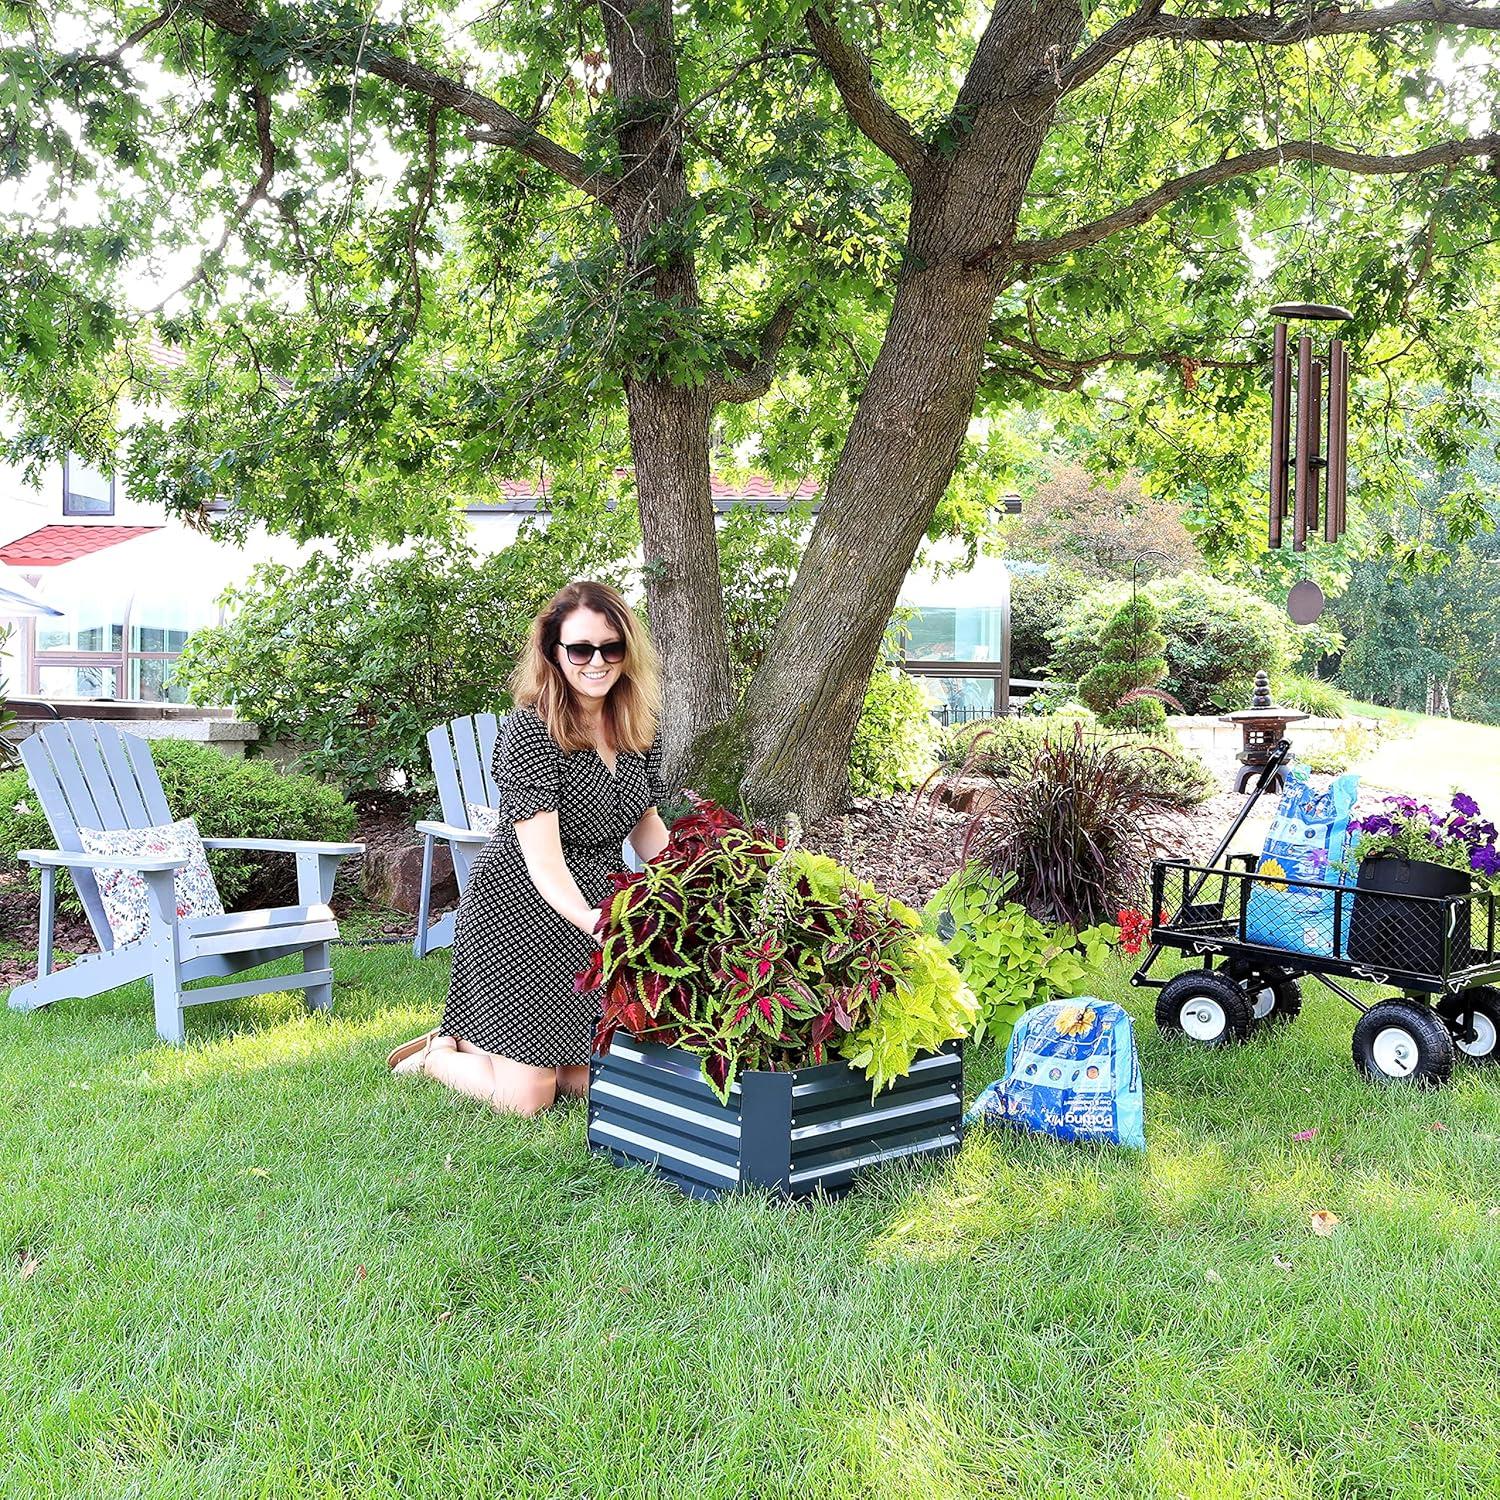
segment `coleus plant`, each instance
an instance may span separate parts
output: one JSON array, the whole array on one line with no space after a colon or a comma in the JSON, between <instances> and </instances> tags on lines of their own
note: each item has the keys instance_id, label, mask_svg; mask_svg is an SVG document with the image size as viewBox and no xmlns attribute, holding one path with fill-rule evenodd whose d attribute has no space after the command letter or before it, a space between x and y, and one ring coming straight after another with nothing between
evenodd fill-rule
<instances>
[{"instance_id":1,"label":"coleus plant","mask_svg":"<svg viewBox=\"0 0 1500 1500\"><path fill-rule=\"evenodd\" d=\"M701 1057L704 1077L722 1100L746 1069L787 1070L842 1058L864 1070L877 1091L908 1070L917 1055L968 1033L976 1003L938 941L920 929L920 917L823 856L806 852L708 801L697 800L694 811L673 824L669 846L641 872L620 872L599 924L600 948L576 982L580 991L599 990L602 1013L595 1048L604 1052L621 1028L638 1039L686 1049Z\"/></svg>"}]
</instances>

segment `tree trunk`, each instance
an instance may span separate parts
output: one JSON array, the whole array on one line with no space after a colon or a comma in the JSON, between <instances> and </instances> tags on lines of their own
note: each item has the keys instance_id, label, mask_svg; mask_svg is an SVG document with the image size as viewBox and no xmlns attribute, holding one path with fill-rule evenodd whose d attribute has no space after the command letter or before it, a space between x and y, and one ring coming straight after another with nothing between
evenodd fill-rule
<instances>
[{"instance_id":1,"label":"tree trunk","mask_svg":"<svg viewBox=\"0 0 1500 1500\"><path fill-rule=\"evenodd\" d=\"M686 388L655 380L626 380L628 415L635 469L650 630L662 659L665 703L663 725L665 770L670 781L685 776L691 748L704 731L723 722L733 710L733 695L709 474L709 406L703 387Z\"/></svg>"},{"instance_id":2,"label":"tree trunk","mask_svg":"<svg viewBox=\"0 0 1500 1500\"><path fill-rule=\"evenodd\" d=\"M703 732L731 714L733 699L710 482L709 405L704 389L627 371L624 380L641 527L649 625L663 664L665 769L670 780L684 774L690 747ZM611 203L635 291L665 308L691 310L700 304L695 262L679 243L665 256L654 241L676 225L687 202L672 13L669 0L632 0L630 7L604 0L599 6L610 57L622 189Z\"/></svg>"},{"instance_id":3,"label":"tree trunk","mask_svg":"<svg viewBox=\"0 0 1500 1500\"><path fill-rule=\"evenodd\" d=\"M1083 25L1073 0L1019 0L992 40L988 35L968 81L980 98L960 101L973 130L949 161L933 160L915 183L903 266L884 343L861 396L789 600L730 737L743 760L745 798L771 817L793 810L814 819L846 803L848 753L866 688L907 571L953 473L978 391L993 301L1012 270L990 247L1009 244L1052 112L1028 120L1004 107L1004 99L1051 56L1068 56Z\"/></svg>"}]
</instances>

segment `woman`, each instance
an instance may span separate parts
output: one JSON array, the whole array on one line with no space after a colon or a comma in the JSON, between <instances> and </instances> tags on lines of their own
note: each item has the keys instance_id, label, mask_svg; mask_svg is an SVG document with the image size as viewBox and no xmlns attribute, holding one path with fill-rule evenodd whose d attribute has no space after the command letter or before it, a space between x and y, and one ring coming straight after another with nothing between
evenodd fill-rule
<instances>
[{"instance_id":1,"label":"woman","mask_svg":"<svg viewBox=\"0 0 1500 1500\"><path fill-rule=\"evenodd\" d=\"M578 581L561 590L538 617L510 682L515 706L499 727L493 763L501 826L475 859L457 913L450 991L440 1028L393 1051L388 1062L396 1073L424 1073L501 1111L531 1116L550 1106L559 1095L585 1095L597 1012L595 996L574 991L574 975L587 966L625 837L644 861L661 853L669 838L656 806L662 794L658 724L660 698L657 658L644 630L618 592L604 584Z\"/></svg>"}]
</instances>

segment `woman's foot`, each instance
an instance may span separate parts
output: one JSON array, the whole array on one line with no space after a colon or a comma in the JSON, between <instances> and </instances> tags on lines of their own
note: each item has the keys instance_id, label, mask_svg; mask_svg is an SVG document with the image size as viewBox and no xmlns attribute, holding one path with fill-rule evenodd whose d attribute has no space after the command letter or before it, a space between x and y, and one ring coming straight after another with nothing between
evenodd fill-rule
<instances>
[{"instance_id":1,"label":"woman's foot","mask_svg":"<svg viewBox=\"0 0 1500 1500\"><path fill-rule=\"evenodd\" d=\"M428 1053L439 1034L438 1029L434 1029L396 1047L388 1054L387 1065L393 1074L403 1075L421 1072Z\"/></svg>"}]
</instances>

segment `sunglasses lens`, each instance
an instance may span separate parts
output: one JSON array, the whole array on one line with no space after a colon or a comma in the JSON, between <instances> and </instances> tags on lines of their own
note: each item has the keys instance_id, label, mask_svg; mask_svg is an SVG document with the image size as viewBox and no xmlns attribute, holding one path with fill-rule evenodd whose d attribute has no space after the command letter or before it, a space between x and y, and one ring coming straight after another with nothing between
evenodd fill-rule
<instances>
[{"instance_id":1,"label":"sunglasses lens","mask_svg":"<svg viewBox=\"0 0 1500 1500\"><path fill-rule=\"evenodd\" d=\"M624 660L626 653L626 643L622 640L615 640L599 646L589 642L565 643L564 650L570 663L579 666L587 665L593 660L596 650L606 664L618 664Z\"/></svg>"}]
</instances>

